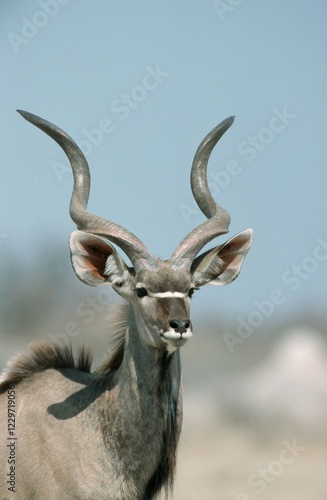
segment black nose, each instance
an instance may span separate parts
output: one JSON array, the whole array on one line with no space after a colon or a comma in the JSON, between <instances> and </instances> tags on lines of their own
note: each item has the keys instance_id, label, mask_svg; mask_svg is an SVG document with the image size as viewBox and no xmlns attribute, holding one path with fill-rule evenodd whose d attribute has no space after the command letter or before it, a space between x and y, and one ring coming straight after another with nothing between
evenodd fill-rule
<instances>
[{"instance_id":1,"label":"black nose","mask_svg":"<svg viewBox=\"0 0 327 500\"><path fill-rule=\"evenodd\" d=\"M189 319L183 320L178 320L174 319L170 321L170 326L178 333L185 333L190 326L191 323Z\"/></svg>"}]
</instances>

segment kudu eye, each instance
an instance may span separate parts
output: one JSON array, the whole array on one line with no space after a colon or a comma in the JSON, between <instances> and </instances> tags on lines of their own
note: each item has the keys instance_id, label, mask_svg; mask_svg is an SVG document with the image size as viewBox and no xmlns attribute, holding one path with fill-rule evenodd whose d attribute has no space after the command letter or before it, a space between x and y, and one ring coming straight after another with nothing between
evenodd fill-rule
<instances>
[{"instance_id":1,"label":"kudu eye","mask_svg":"<svg viewBox=\"0 0 327 500\"><path fill-rule=\"evenodd\" d=\"M148 294L146 289L142 287L140 287L135 289L137 296L141 298L147 296Z\"/></svg>"},{"instance_id":2,"label":"kudu eye","mask_svg":"<svg viewBox=\"0 0 327 500\"><path fill-rule=\"evenodd\" d=\"M193 287L195 288L191 288L188 293L188 297L191 298L192 298L193 295L195 290L198 290L198 288Z\"/></svg>"}]
</instances>

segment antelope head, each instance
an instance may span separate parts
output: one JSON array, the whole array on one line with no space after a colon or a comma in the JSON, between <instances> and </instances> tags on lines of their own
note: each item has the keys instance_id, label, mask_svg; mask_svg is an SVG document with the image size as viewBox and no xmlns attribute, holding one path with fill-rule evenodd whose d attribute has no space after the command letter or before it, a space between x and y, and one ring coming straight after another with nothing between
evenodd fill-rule
<instances>
[{"instance_id":1,"label":"antelope head","mask_svg":"<svg viewBox=\"0 0 327 500\"><path fill-rule=\"evenodd\" d=\"M70 206L70 214L78 229L70 235L70 244L72 265L78 278L88 285L95 286L111 285L116 292L131 304L137 329L145 344L158 349L174 350L182 346L192 335L192 324L190 318L190 305L193 292L204 285L223 285L231 283L239 274L244 258L251 245L253 230L249 229L231 238L226 242L200 254L201 249L214 238L228 232L230 217L228 213L214 201L207 184L207 165L211 152L218 141L234 121L233 117L224 120L205 137L196 152L191 171L191 186L194 198L207 220L191 231L177 246L169 260L156 259L141 241L131 232L115 223L86 211L90 188L90 177L88 164L82 152L75 142L61 129L37 116L27 112L19 111L22 116L53 138L62 148L70 161L74 178L74 186ZM127 256L133 265L127 265L112 243L119 247Z\"/></svg>"}]
</instances>

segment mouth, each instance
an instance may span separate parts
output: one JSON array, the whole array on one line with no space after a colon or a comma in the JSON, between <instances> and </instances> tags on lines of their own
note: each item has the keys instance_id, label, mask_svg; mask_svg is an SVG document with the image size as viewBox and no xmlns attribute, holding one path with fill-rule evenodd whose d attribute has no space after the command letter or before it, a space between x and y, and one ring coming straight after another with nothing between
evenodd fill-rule
<instances>
[{"instance_id":1,"label":"mouth","mask_svg":"<svg viewBox=\"0 0 327 500\"><path fill-rule=\"evenodd\" d=\"M162 338L163 337L168 340L175 340L184 339L186 340L192 337L192 331L188 330L187 330L184 332L180 333L173 330L168 330L162 334Z\"/></svg>"},{"instance_id":2,"label":"mouth","mask_svg":"<svg viewBox=\"0 0 327 500\"><path fill-rule=\"evenodd\" d=\"M191 330L187 330L183 333L177 332L173 330L169 330L161 334L161 336L165 341L171 345L176 348L178 348L182 346L186 343L188 339L192 337L192 332Z\"/></svg>"}]
</instances>

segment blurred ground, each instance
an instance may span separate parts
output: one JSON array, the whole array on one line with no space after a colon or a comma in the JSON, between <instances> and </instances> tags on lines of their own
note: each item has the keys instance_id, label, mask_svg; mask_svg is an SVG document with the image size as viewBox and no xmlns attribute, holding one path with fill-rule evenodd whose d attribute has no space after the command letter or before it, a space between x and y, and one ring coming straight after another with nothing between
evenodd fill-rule
<instances>
[{"instance_id":1,"label":"blurred ground","mask_svg":"<svg viewBox=\"0 0 327 500\"><path fill-rule=\"evenodd\" d=\"M325 500L327 496L327 478L326 474L327 454L327 362L324 336L316 330L304 326L285 329L276 336L275 342L266 342L266 351L258 361L248 364L246 349L238 353L238 369L233 371L216 366L216 377L203 378L192 383L191 379L201 372L194 358L191 367L191 359L184 360L184 371L189 379L185 384L184 425L180 450L177 482L174 499L179 500L253 500L257 499L274 500ZM211 344L211 352L216 352Z\"/></svg>"},{"instance_id":2,"label":"blurred ground","mask_svg":"<svg viewBox=\"0 0 327 500\"><path fill-rule=\"evenodd\" d=\"M184 420L173 500L327 500L327 353L325 320L303 316L303 319L280 324L265 323L264 327L231 349L224 336L225 331L233 332L233 321L227 318L215 323L215 318L204 321L194 317L195 334L182 351L184 391ZM52 256L47 252L35 265L39 273L18 268L15 281L11 279L12 266L8 265L2 274L0 312L0 368L16 352L24 348L30 341L42 338L58 341L71 340L74 345L89 344L94 348L96 364L107 349L107 330L106 323L107 307L116 300L110 292L100 295L98 291L80 285L68 270L69 262L63 267L55 261L66 262L55 250ZM56 270L55 277L51 275L51 268ZM53 266L49 266L49 258L53 259Z\"/></svg>"},{"instance_id":3,"label":"blurred ground","mask_svg":"<svg viewBox=\"0 0 327 500\"><path fill-rule=\"evenodd\" d=\"M236 427L214 420L190 423L186 414L183 435L179 458L179 469L174 499L179 500L253 500L257 499L274 500L325 500L327 496L326 458L326 439L313 438L301 433L290 432L288 439L283 439L279 434L277 429L271 429L272 435L270 439L257 439L253 431L241 426ZM293 457L289 451L282 460L290 462L285 464L279 459L286 445L293 445L295 439L297 447L304 450L297 451L298 455Z\"/></svg>"}]
</instances>

